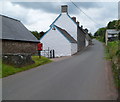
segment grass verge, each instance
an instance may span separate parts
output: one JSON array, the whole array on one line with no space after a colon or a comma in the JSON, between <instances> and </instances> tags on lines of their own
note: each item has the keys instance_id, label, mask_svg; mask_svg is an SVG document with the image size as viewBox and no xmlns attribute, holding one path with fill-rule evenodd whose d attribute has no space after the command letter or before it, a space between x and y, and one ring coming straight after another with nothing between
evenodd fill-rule
<instances>
[{"instance_id":1,"label":"grass verge","mask_svg":"<svg viewBox=\"0 0 120 102\"><path fill-rule=\"evenodd\" d=\"M120 89L120 52L119 45L120 41L114 41L112 42L108 42L108 45L106 47L106 59L111 61L112 65L112 69L115 81L115 83L118 89Z\"/></svg>"},{"instance_id":2,"label":"grass verge","mask_svg":"<svg viewBox=\"0 0 120 102\"><path fill-rule=\"evenodd\" d=\"M16 68L12 66L8 65L2 63L2 77L6 77L13 74L23 71L33 68L37 67L38 66L46 64L52 62L50 59L43 57L41 57L41 59L37 56L32 56L33 61L35 61L35 63L31 65L26 66L21 68ZM0 64L1 64L1 63L0 62ZM1 69L1 68L0 67L0 69Z\"/></svg>"}]
</instances>

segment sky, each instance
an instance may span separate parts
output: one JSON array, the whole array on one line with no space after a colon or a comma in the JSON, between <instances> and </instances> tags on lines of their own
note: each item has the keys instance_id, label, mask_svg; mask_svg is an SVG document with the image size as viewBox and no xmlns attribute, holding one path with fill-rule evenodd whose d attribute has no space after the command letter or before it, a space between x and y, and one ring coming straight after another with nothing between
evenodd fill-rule
<instances>
[{"instance_id":1,"label":"sky","mask_svg":"<svg viewBox=\"0 0 120 102\"><path fill-rule=\"evenodd\" d=\"M68 5L68 13L71 17L75 16L80 23L80 27L82 24L84 28L86 28L93 34L100 28L106 26L108 22L114 20L118 19L118 2L99 2L89 1L83 2L84 0L81 2L73 2L81 9L76 8L74 4L71 2L65 2L58 0L59 2L21 2L13 2L10 0L0 0L0 14L8 16L19 20L31 31L36 31L40 32L42 31L46 32L49 28L49 27L52 23L59 15L61 12L61 5ZM83 11L82 13L80 10L80 9ZM68 1L70 0L66 0Z\"/></svg>"}]
</instances>

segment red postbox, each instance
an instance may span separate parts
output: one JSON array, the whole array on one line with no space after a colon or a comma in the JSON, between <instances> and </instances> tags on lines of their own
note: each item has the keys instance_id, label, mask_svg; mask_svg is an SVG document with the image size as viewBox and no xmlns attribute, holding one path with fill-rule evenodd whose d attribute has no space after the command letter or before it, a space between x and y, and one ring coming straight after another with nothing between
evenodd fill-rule
<instances>
[{"instance_id":1,"label":"red postbox","mask_svg":"<svg viewBox=\"0 0 120 102\"><path fill-rule=\"evenodd\" d=\"M42 43L38 43L37 47L38 51L42 51L43 49L43 44Z\"/></svg>"}]
</instances>

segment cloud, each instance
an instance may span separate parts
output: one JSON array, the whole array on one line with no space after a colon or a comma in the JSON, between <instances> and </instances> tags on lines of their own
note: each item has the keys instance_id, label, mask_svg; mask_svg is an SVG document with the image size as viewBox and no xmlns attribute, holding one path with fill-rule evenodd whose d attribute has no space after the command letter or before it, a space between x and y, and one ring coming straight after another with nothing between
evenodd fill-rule
<instances>
[{"instance_id":1,"label":"cloud","mask_svg":"<svg viewBox=\"0 0 120 102\"><path fill-rule=\"evenodd\" d=\"M0 13L2 13L2 2L0 0Z\"/></svg>"},{"instance_id":2,"label":"cloud","mask_svg":"<svg viewBox=\"0 0 120 102\"><path fill-rule=\"evenodd\" d=\"M119 0L118 7L118 17L120 20L120 2Z\"/></svg>"},{"instance_id":3,"label":"cloud","mask_svg":"<svg viewBox=\"0 0 120 102\"><path fill-rule=\"evenodd\" d=\"M2 14L19 20L30 30L37 31L45 31L49 29L49 26L52 22L58 15L52 13L48 14L47 12L43 12L42 10L38 10L30 9L22 7L19 5L15 5L12 3L7 1L7 2L4 3L4 6Z\"/></svg>"},{"instance_id":4,"label":"cloud","mask_svg":"<svg viewBox=\"0 0 120 102\"><path fill-rule=\"evenodd\" d=\"M35 9L40 10L40 9L46 12L50 13L54 13L58 14L59 13L61 8L59 7L62 5L68 5L70 7L69 10L72 14L76 14L77 13L75 9L74 11L75 8L72 2L15 2L12 4L17 5L19 5L26 8ZM102 7L98 4L100 3L92 2L75 2L75 5L76 3L78 7L83 8L88 8L86 9L93 8L97 8Z\"/></svg>"},{"instance_id":5,"label":"cloud","mask_svg":"<svg viewBox=\"0 0 120 102\"><path fill-rule=\"evenodd\" d=\"M94 22L93 22L87 17L78 9L70 2L47 2L43 3L39 2L33 3L33 2L15 3L8 1L6 1L3 6L3 14L19 20L30 30L35 31L45 31L49 29L49 25L55 20L60 13L61 11L61 5L67 4L69 8L69 13L71 17L74 16L76 16L78 21L80 21L80 24L84 26L84 27L89 29L90 31L90 32L94 33L98 28L106 26L107 23L112 20L117 19L117 3L111 2L110 3L104 2L105 3L100 2L94 3L96 2L78 2L80 3L75 2L75 4L81 8L84 12L94 20ZM95 22L97 23L94 23Z\"/></svg>"},{"instance_id":6,"label":"cloud","mask_svg":"<svg viewBox=\"0 0 120 102\"><path fill-rule=\"evenodd\" d=\"M59 13L58 3L49 2L45 3L47 2L15 2L12 4L17 5L18 5L28 9L29 8L30 9L41 10L45 12L52 13L50 12L55 13L57 13L55 14Z\"/></svg>"}]
</instances>

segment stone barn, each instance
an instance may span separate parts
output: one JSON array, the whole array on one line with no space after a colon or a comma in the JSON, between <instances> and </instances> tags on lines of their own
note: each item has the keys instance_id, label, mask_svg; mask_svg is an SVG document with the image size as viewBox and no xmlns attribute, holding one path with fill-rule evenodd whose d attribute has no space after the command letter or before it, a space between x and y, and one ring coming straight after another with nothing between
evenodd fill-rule
<instances>
[{"instance_id":1,"label":"stone barn","mask_svg":"<svg viewBox=\"0 0 120 102\"><path fill-rule=\"evenodd\" d=\"M35 63L34 62L31 57L31 55L36 54L37 52L37 45L39 42L39 41L20 21L3 15L0 15L0 25L1 23L0 32L2 33L0 37L1 38L0 40L0 44L2 47L2 59L3 63L15 66L16 67L22 67L28 65Z\"/></svg>"},{"instance_id":2,"label":"stone barn","mask_svg":"<svg viewBox=\"0 0 120 102\"><path fill-rule=\"evenodd\" d=\"M20 21L6 16L0 15L0 23L2 23L2 27L0 27L1 31L2 31L2 35L1 38L0 43L2 43L2 51L3 55L5 53L28 53L35 54L37 51L37 47L36 49L38 42L39 44L39 41Z\"/></svg>"}]
</instances>

